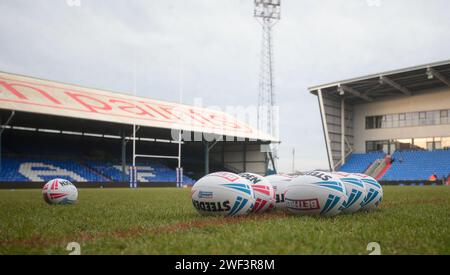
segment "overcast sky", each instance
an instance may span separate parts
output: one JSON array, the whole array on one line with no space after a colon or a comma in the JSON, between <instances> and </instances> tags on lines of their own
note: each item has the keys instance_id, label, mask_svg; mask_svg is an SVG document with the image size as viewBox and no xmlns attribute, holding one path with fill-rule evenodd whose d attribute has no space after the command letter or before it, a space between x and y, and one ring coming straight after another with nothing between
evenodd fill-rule
<instances>
[{"instance_id":1,"label":"overcast sky","mask_svg":"<svg viewBox=\"0 0 450 275\"><path fill-rule=\"evenodd\" d=\"M137 95L172 101L179 101L180 63L183 68L183 102L192 105L196 97L202 99L204 106L251 106L257 104L261 28L253 17L253 0L0 0L0 70L48 79L121 92L133 92L133 59L137 56ZM450 0L282 0L282 19L275 29L275 79L278 104L280 108L280 132L282 143L280 150L280 169L290 173L292 148L296 148L296 169L303 170L328 167L317 100L307 92L307 87L328 82L389 70L450 59Z\"/></svg>"}]
</instances>

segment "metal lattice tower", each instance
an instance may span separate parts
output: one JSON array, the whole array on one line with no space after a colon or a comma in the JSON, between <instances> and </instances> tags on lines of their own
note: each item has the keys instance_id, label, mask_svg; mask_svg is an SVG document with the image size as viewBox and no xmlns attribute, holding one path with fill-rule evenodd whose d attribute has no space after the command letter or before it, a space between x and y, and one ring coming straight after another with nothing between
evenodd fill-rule
<instances>
[{"instance_id":1,"label":"metal lattice tower","mask_svg":"<svg viewBox=\"0 0 450 275\"><path fill-rule=\"evenodd\" d=\"M259 82L258 111L257 120L259 129L275 137L278 135L276 122L276 118L274 112L276 101L274 86L274 73L273 50L273 38L272 33L273 27L280 21L281 5L281 0L254 0L255 5L254 16L262 26L262 38ZM277 150L276 146L272 146L272 154L275 159L277 158Z\"/></svg>"}]
</instances>

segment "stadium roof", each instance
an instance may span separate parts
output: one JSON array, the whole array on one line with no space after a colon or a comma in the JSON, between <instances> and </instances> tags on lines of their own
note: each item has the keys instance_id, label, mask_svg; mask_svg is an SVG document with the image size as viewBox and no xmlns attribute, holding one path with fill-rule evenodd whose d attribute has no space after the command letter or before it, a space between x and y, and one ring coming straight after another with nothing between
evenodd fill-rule
<instances>
[{"instance_id":1,"label":"stadium roof","mask_svg":"<svg viewBox=\"0 0 450 275\"><path fill-rule=\"evenodd\" d=\"M212 134L229 137L234 137L264 141L277 141L273 138L223 112L219 111L192 106L155 100L148 98L141 97L61 83L13 74L0 72L0 116L5 119L12 110L16 112L12 125L49 129L55 128L59 130L76 131L110 134L119 134L126 126L135 124L141 126L140 135L148 135L153 138L168 138L171 129Z\"/></svg>"},{"instance_id":2,"label":"stadium roof","mask_svg":"<svg viewBox=\"0 0 450 275\"><path fill-rule=\"evenodd\" d=\"M338 96L345 94L346 99L354 103L371 102L386 97L401 95L408 96L428 90L450 87L450 60L428 64L392 71L385 72L326 84L311 87L307 90L316 95L319 89L325 94L330 94Z\"/></svg>"}]
</instances>

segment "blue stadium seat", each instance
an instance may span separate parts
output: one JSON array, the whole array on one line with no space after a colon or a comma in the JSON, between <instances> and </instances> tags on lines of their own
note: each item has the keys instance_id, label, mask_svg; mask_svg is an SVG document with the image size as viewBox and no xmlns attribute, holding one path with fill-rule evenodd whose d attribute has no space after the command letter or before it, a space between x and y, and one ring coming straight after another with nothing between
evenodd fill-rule
<instances>
[{"instance_id":1,"label":"blue stadium seat","mask_svg":"<svg viewBox=\"0 0 450 275\"><path fill-rule=\"evenodd\" d=\"M383 152L372 152L370 153L353 153L348 159L345 165L343 165L340 169L340 171L351 173L362 173L366 171L372 163L376 161L378 159L382 159L387 155Z\"/></svg>"},{"instance_id":2,"label":"blue stadium seat","mask_svg":"<svg viewBox=\"0 0 450 275\"><path fill-rule=\"evenodd\" d=\"M74 160L50 160L46 159L33 158L3 157L2 162L2 169L0 175L0 181L5 182L39 182L48 181L55 178L64 178L76 182L101 182L122 181L121 165L118 163L95 161L79 162ZM176 182L176 171L155 161L138 163L138 182ZM184 184L193 184L194 180L184 175Z\"/></svg>"},{"instance_id":3,"label":"blue stadium seat","mask_svg":"<svg viewBox=\"0 0 450 275\"><path fill-rule=\"evenodd\" d=\"M443 176L447 176L450 172L450 150L437 150L433 151L397 151L392 156L394 161L391 167L383 177L382 180L388 181L413 180L427 180L435 172L440 180Z\"/></svg>"},{"instance_id":4,"label":"blue stadium seat","mask_svg":"<svg viewBox=\"0 0 450 275\"><path fill-rule=\"evenodd\" d=\"M155 161L148 161L146 162L140 162L136 164L138 173L138 182L176 182L176 171L166 166ZM122 168L121 164L117 163L108 163L96 161L91 161L86 163L90 168L96 171L100 174L105 176L113 181L122 181ZM195 182L190 178L184 175L183 180L184 184L192 184ZM132 164L127 164L126 174L130 174L129 173L128 167ZM126 181L129 179L127 177Z\"/></svg>"},{"instance_id":5,"label":"blue stadium seat","mask_svg":"<svg viewBox=\"0 0 450 275\"><path fill-rule=\"evenodd\" d=\"M44 160L32 158L24 158L4 157L2 163L2 169L0 175L0 181L13 182L35 182L48 181L58 177L67 179L76 182L103 182L108 180L93 172L84 166L75 161L48 160Z\"/></svg>"}]
</instances>

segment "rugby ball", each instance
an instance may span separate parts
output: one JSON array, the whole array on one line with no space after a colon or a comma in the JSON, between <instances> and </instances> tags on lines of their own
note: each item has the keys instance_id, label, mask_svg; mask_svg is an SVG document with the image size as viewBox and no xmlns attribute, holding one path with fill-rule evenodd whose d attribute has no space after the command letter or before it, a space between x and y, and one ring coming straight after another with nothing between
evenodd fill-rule
<instances>
[{"instance_id":1,"label":"rugby ball","mask_svg":"<svg viewBox=\"0 0 450 275\"><path fill-rule=\"evenodd\" d=\"M191 193L192 202L195 209L202 215L235 216L245 215L249 214L252 210L255 202L255 198L253 190L247 180L234 173L224 172L218 172L207 175L196 182L193 187Z\"/></svg>"},{"instance_id":2,"label":"rugby ball","mask_svg":"<svg viewBox=\"0 0 450 275\"><path fill-rule=\"evenodd\" d=\"M340 179L344 185L346 189L346 194L348 198L345 202L343 206L344 206L343 213L355 213L361 209L361 204L367 195L365 185L359 177L348 173L342 172L337 172L333 174Z\"/></svg>"},{"instance_id":3,"label":"rugby ball","mask_svg":"<svg viewBox=\"0 0 450 275\"><path fill-rule=\"evenodd\" d=\"M346 190L344 185L339 178L327 172L318 171L314 171L294 178L287 188L285 194L285 207L291 212L298 215L314 215L333 216L339 214L343 208L344 203L347 199Z\"/></svg>"},{"instance_id":4,"label":"rugby ball","mask_svg":"<svg viewBox=\"0 0 450 275\"><path fill-rule=\"evenodd\" d=\"M274 208L275 204L275 193L272 184L264 177L257 174L251 173L242 173L238 175L247 180L253 190L255 197L255 203L252 212L255 213L262 213L266 211Z\"/></svg>"},{"instance_id":5,"label":"rugby ball","mask_svg":"<svg viewBox=\"0 0 450 275\"><path fill-rule=\"evenodd\" d=\"M275 194L275 207L278 208L285 208L285 192L287 187L290 183L294 177L292 176L287 175L283 174L279 174L275 175L272 175L264 177L272 184Z\"/></svg>"},{"instance_id":6,"label":"rugby ball","mask_svg":"<svg viewBox=\"0 0 450 275\"><path fill-rule=\"evenodd\" d=\"M50 181L45 184L42 190L42 194L45 201L49 204L57 204L62 205L73 204L77 203L78 193L77 189L70 181L62 179L55 179Z\"/></svg>"},{"instance_id":7,"label":"rugby ball","mask_svg":"<svg viewBox=\"0 0 450 275\"><path fill-rule=\"evenodd\" d=\"M360 174L356 173L357 174L352 174L360 178L363 183L364 183L366 191L366 196L362 202L361 205L361 209L364 210L369 210L378 208L382 201L383 197L383 190L381 185L372 177L368 176L364 174Z\"/></svg>"}]
</instances>

